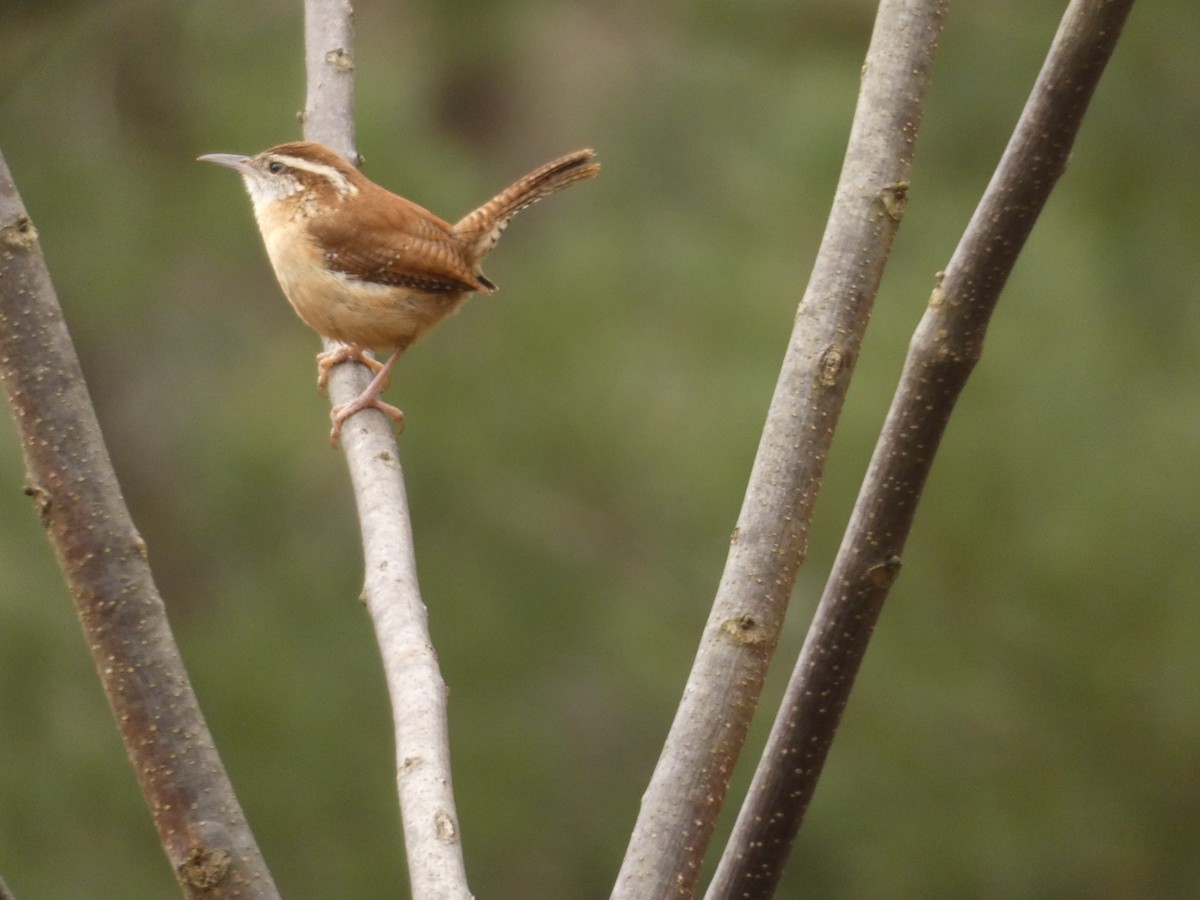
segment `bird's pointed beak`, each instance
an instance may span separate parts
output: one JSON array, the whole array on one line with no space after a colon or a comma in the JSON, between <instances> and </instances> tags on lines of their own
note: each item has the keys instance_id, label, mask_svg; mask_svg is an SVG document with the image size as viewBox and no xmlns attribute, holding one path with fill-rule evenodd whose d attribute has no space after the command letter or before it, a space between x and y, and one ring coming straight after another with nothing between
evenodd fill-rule
<instances>
[{"instance_id":1,"label":"bird's pointed beak","mask_svg":"<svg viewBox=\"0 0 1200 900\"><path fill-rule=\"evenodd\" d=\"M249 162L250 157L234 154L208 154L198 157L198 161L204 161L231 168L243 174L249 175L255 173Z\"/></svg>"}]
</instances>

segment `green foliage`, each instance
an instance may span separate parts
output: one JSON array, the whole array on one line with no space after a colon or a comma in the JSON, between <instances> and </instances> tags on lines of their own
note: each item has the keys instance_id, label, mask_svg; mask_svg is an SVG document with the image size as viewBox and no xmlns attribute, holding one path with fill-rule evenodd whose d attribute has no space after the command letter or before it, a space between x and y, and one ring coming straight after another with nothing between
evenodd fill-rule
<instances>
[{"instance_id":1,"label":"green foliage","mask_svg":"<svg viewBox=\"0 0 1200 900\"><path fill-rule=\"evenodd\" d=\"M451 698L456 777L471 884L481 898L606 895L717 582L771 389L835 183L873 13L869 3L537 6L358 3L359 142L371 177L451 218L554 153L593 144L606 166L601 177L523 215L487 267L501 294L478 300L407 355L388 394L409 416L402 441L423 589ZM1196 281L1197 13L1173 0L1134 14L1097 95L1073 160L1009 285L932 477L904 563L786 880L782 896L1191 897L1200 892L1192 782L1200 747L1196 511L1200 506ZM295 136L303 97L300 4L57 4L10 4L0 15L0 143L35 220L129 501L145 538L198 692L272 871L286 896L380 898L405 894L388 709L359 590L362 563L344 464L325 444L327 403L313 392L315 339L291 316L274 283L235 179L191 162L202 151L253 151ZM19 897L174 897L173 886L23 486L18 447L6 421L0 435L0 870ZM919 147L909 207L836 442L806 564L767 699L778 696L835 549L917 317L1002 149L1055 28L1058 6L1026 1L952 9ZM744 785L770 719L766 709L737 778Z\"/></svg>"}]
</instances>

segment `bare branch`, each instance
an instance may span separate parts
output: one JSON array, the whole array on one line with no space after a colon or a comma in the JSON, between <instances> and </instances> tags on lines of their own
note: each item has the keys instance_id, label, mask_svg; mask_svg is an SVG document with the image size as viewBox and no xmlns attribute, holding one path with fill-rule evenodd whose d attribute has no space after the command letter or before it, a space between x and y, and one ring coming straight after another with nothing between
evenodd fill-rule
<instances>
[{"instance_id":1,"label":"bare branch","mask_svg":"<svg viewBox=\"0 0 1200 900\"><path fill-rule=\"evenodd\" d=\"M355 147L354 102L353 9L349 0L305 0L305 50L307 86L306 105L301 117L305 137L328 146L356 164L359 158Z\"/></svg>"},{"instance_id":2,"label":"bare branch","mask_svg":"<svg viewBox=\"0 0 1200 900\"><path fill-rule=\"evenodd\" d=\"M811 514L827 455L881 275L904 210L911 161L931 66L941 29L945 0L886 0L881 4L865 66L857 110L829 223L796 323L769 412L725 570L678 713L650 784L613 894L614 898L692 897L701 863L777 642L798 567L803 560Z\"/></svg>"},{"instance_id":3,"label":"bare branch","mask_svg":"<svg viewBox=\"0 0 1200 900\"><path fill-rule=\"evenodd\" d=\"M150 572L146 547L132 522L120 492L80 368L31 223L4 161L0 156L0 373L16 422L27 471L26 487L56 552L105 691L167 855L187 898L278 898L278 894L247 825L202 716L167 621L165 609Z\"/></svg>"},{"instance_id":4,"label":"bare branch","mask_svg":"<svg viewBox=\"0 0 1200 900\"><path fill-rule=\"evenodd\" d=\"M1119 36L1133 0L1074 0L1067 10L1045 64L1001 162L939 284L913 337L904 371L838 555L751 789L707 897L711 899L771 897L816 785L878 615L900 567L900 558L931 464L959 394L980 355L987 324L1011 269L1067 160L1088 103Z\"/></svg>"},{"instance_id":5,"label":"bare branch","mask_svg":"<svg viewBox=\"0 0 1200 900\"><path fill-rule=\"evenodd\" d=\"M429 634L426 609L420 596L406 496L397 445L388 420L376 411L358 413L343 431L341 439L351 476L360 520L365 556L364 597L375 627L393 710L400 804L413 900L460 900L471 897L467 883L451 777L446 691ZM353 125L352 9L348 0L305 0L308 95L304 117L306 137L322 142L356 161ZM365 388L369 375L362 365L342 364L332 370L329 390L334 404L350 400ZM336 346L325 340L325 350Z\"/></svg>"}]
</instances>

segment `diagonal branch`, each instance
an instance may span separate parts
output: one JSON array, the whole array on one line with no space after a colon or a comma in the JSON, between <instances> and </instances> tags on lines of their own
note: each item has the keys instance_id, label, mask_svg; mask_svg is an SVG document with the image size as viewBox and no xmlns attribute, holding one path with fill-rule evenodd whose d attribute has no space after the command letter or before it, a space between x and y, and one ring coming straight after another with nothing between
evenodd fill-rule
<instances>
[{"instance_id":1,"label":"diagonal branch","mask_svg":"<svg viewBox=\"0 0 1200 900\"><path fill-rule=\"evenodd\" d=\"M104 689L163 845L186 897L275 899L279 896L255 843L213 743L172 636L162 600L153 581L144 544L126 508L33 227L5 163L0 156L0 373L15 419L27 471L26 493L31 497L58 557Z\"/></svg>"},{"instance_id":2,"label":"diagonal branch","mask_svg":"<svg viewBox=\"0 0 1200 900\"><path fill-rule=\"evenodd\" d=\"M900 558L931 464L959 394L981 354L986 328L1005 282L1052 189L1064 169L1084 114L1134 0L1074 0L1067 10L1043 68L1004 155L914 334L903 373L845 536L755 778L707 897L770 898L812 796L878 615L900 567Z\"/></svg>"},{"instance_id":3,"label":"diagonal branch","mask_svg":"<svg viewBox=\"0 0 1200 900\"><path fill-rule=\"evenodd\" d=\"M471 896L467 883L451 777L446 690L429 633L426 610L420 595L404 481L396 442L387 419L375 410L357 414L341 435L358 509L365 556L364 598L376 631L393 711L399 797L413 900L468 900ZM353 117L352 9L348 0L305 0L308 94L303 118L305 136L338 150L348 159L356 160ZM368 373L364 365L342 364L333 369L328 387L335 404L352 399L367 385Z\"/></svg>"},{"instance_id":4,"label":"diagonal branch","mask_svg":"<svg viewBox=\"0 0 1200 900\"><path fill-rule=\"evenodd\" d=\"M782 367L717 595L679 708L642 805L613 898L692 897L706 849L775 648L797 572L804 557L808 528L826 459L882 272L904 209L911 162L927 84L940 33L946 0L884 0L880 7L865 65L855 118L831 215Z\"/></svg>"}]
</instances>

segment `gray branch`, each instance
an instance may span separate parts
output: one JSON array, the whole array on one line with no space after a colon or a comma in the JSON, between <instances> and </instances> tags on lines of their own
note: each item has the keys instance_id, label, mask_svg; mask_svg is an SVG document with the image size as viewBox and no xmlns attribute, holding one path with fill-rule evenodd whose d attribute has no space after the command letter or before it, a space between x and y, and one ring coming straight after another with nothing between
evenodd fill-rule
<instances>
[{"instance_id":1,"label":"gray branch","mask_svg":"<svg viewBox=\"0 0 1200 900\"><path fill-rule=\"evenodd\" d=\"M682 700L647 792L613 894L613 898L692 897L700 866L759 696L806 546L809 523L828 452L882 272L905 207L911 162L932 62L940 34L945 0L886 0L881 5L866 60L854 122L829 222L795 325L769 412L723 575Z\"/></svg>"},{"instance_id":2,"label":"gray branch","mask_svg":"<svg viewBox=\"0 0 1200 900\"><path fill-rule=\"evenodd\" d=\"M353 10L349 0L305 0L305 53L307 88L306 105L301 117L305 137L330 147L358 165L358 156L355 145L354 99Z\"/></svg>"},{"instance_id":3,"label":"gray branch","mask_svg":"<svg viewBox=\"0 0 1200 900\"><path fill-rule=\"evenodd\" d=\"M54 548L120 733L167 855L187 898L278 898L278 894L237 801L191 687L148 564L146 547L125 506L73 347L33 227L5 163L0 156L0 375L15 419L28 477L26 488Z\"/></svg>"},{"instance_id":4,"label":"gray branch","mask_svg":"<svg viewBox=\"0 0 1200 900\"><path fill-rule=\"evenodd\" d=\"M810 801L880 610L899 571L900 559L927 476L957 398L981 354L986 328L1005 282L1052 189L1064 169L1087 106L1119 36L1133 0L1075 0L1069 6L1037 82L995 174L933 294L913 338L903 373L846 533L752 786L707 897L713 900L771 897Z\"/></svg>"},{"instance_id":5,"label":"gray branch","mask_svg":"<svg viewBox=\"0 0 1200 900\"><path fill-rule=\"evenodd\" d=\"M471 897L466 876L451 778L446 689L430 637L426 610L419 591L410 520L399 453L389 421L375 410L357 414L342 431L341 441L351 476L360 521L365 557L364 598L373 622L382 657L393 712L399 797L413 900L464 900ZM308 95L303 118L305 136L338 150L349 160L356 160L353 113L353 49L352 9L348 0L305 0ZM328 386L333 403L351 400L366 386L370 375L362 365L342 364L333 369ZM336 346L325 340L325 350Z\"/></svg>"}]
</instances>

